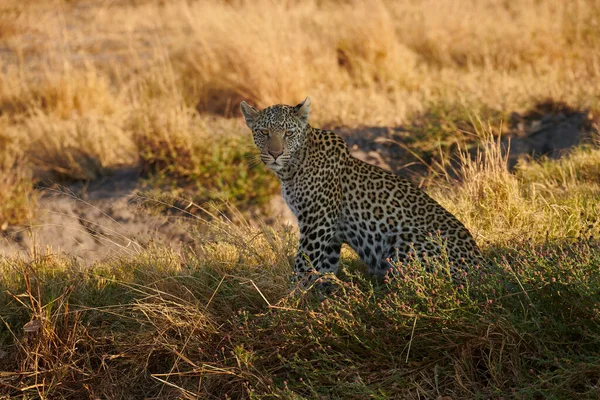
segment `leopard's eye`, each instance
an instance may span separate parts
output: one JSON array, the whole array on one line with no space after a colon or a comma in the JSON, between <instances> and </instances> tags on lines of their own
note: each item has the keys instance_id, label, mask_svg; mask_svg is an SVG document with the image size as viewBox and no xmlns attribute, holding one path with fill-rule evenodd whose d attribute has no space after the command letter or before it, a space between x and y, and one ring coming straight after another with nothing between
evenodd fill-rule
<instances>
[{"instance_id":1,"label":"leopard's eye","mask_svg":"<svg viewBox=\"0 0 600 400\"><path fill-rule=\"evenodd\" d=\"M295 132L291 130L285 132L285 136L288 137L292 136Z\"/></svg>"},{"instance_id":2,"label":"leopard's eye","mask_svg":"<svg viewBox=\"0 0 600 400\"><path fill-rule=\"evenodd\" d=\"M260 133L264 135L268 135L269 133L269 131L265 129L262 129L258 131Z\"/></svg>"}]
</instances>

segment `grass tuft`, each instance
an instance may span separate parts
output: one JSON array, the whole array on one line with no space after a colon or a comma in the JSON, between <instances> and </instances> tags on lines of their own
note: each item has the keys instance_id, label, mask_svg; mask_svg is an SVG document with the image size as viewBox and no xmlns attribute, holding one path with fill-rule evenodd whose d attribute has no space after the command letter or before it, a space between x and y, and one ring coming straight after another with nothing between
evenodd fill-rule
<instances>
[{"instance_id":1,"label":"grass tuft","mask_svg":"<svg viewBox=\"0 0 600 400\"><path fill-rule=\"evenodd\" d=\"M199 206L204 208L211 204L227 202L236 207L241 207L264 211L270 199L278 190L276 179L259 161L253 148L249 134L235 121L223 121L219 124L209 124L197 116L194 110L183 108L172 108L165 112L162 108L142 109L132 119L128 129L135 132L134 139L140 155L140 162L143 174L151 176L156 185L170 187L171 201L161 196L162 200L172 202L172 196L188 198Z\"/></svg>"},{"instance_id":2,"label":"grass tuft","mask_svg":"<svg viewBox=\"0 0 600 400\"><path fill-rule=\"evenodd\" d=\"M36 196L33 192L33 182L25 167L26 161L22 156L17 155L13 152L14 140L8 136L4 136L0 131L0 231L6 230L9 226L23 224L32 218L32 211L35 207L36 200Z\"/></svg>"},{"instance_id":3,"label":"grass tuft","mask_svg":"<svg viewBox=\"0 0 600 400\"><path fill-rule=\"evenodd\" d=\"M542 242L547 239L562 238L576 238L585 232L597 235L600 228L598 222L600 215L597 199L600 194L600 189L595 171L600 162L600 151L596 148L576 148L559 160L520 161L515 175L508 170L508 149L503 146L500 139L493 136L492 129L482 124L478 132L480 147L473 158L467 150L460 152L457 173L460 179L457 186L452 185L444 189L436 188L433 195L472 230L482 240L491 244L496 243L507 244L514 240ZM559 168L562 172L556 173Z\"/></svg>"}]
</instances>

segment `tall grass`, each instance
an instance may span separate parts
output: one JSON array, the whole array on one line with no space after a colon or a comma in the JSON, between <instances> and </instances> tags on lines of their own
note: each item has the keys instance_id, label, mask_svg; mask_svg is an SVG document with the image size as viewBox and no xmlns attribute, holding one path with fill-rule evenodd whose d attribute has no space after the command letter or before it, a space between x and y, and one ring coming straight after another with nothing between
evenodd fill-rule
<instances>
[{"instance_id":1,"label":"tall grass","mask_svg":"<svg viewBox=\"0 0 600 400\"><path fill-rule=\"evenodd\" d=\"M600 231L600 210L598 202L600 187L597 172L600 161L600 150L596 147L581 147L572 149L568 155L558 160L543 159L536 161L525 158L521 159L514 172L509 171L508 162L509 146L503 146L499 137L493 136L491 127L480 124L478 130L480 146L474 156L464 149L458 153L459 165L457 169L458 181L448 178L449 186L433 188L433 195L470 228L482 242L504 245L516 241L522 242L537 241L553 238L577 238L583 233L597 235Z\"/></svg>"},{"instance_id":2,"label":"tall grass","mask_svg":"<svg viewBox=\"0 0 600 400\"><path fill-rule=\"evenodd\" d=\"M3 134L0 130L0 231L6 230L9 226L20 222L29 219L35 206L35 196L31 192L32 181L25 165L26 161L21 153L15 150L16 144L11 136ZM7 122L0 120L0 126L5 127Z\"/></svg>"},{"instance_id":3,"label":"tall grass","mask_svg":"<svg viewBox=\"0 0 600 400\"><path fill-rule=\"evenodd\" d=\"M460 398L496 397L515 398L594 398L598 391L600 336L600 263L596 164L597 149L581 148L560 159L521 163L516 175L509 174L500 143L482 129L483 141L478 158L462 155L457 166L462 178L451 192L439 176L428 190L465 220L482 244L490 265L472 273L464 290L456 287L446 275L428 272L419 262L396 269L383 281L363 276L353 255L343 251L341 277L332 281L332 292L326 296L314 291L289 293L289 276L296 240L294 231L257 225L240 217L235 224L223 217L200 222L206 229L189 251L181 253L153 247L131 257L85 266L69 258L40 254L28 262L8 258L0 261L0 313L2 320L0 343L6 355L1 359L3 394L30 397L148 397L171 398L221 397L240 398L437 398L445 396ZM536 185L545 189L539 197ZM564 176L552 172L559 167ZM479 218L468 218L477 211Z\"/></svg>"},{"instance_id":4,"label":"tall grass","mask_svg":"<svg viewBox=\"0 0 600 400\"><path fill-rule=\"evenodd\" d=\"M224 198L241 207L265 204L276 188L274 178L260 166L253 166L251 137L236 116L236 105L242 98L261 106L281 102L294 103L310 94L314 104L313 125L390 126L404 124L415 128L414 147L431 150L463 129L477 128L481 148L474 158L466 150L457 157L455 178L433 177L427 190L470 228L491 262L475 284L458 291L444 276L425 273L421 265L408 265L381 281L362 276L356 256L344 248L340 278L334 279L332 295L288 290L296 237L290 229L266 227L229 212L198 218L198 241L184 251L152 247L127 257L86 266L72 258L35 251L29 259L0 259L0 395L28 398L433 398L596 398L598 393L600 282L599 230L600 154L596 146L576 148L559 160L522 160L511 173L497 138L500 129L477 126L459 110L467 109L496 120L550 98L596 114L599 110L600 6L592 0L505 3L496 1L282 2L264 0L225 2L2 2L0 14L0 228L29 220L35 182L94 180L123 165L135 165L159 190L192 198L198 203Z\"/></svg>"},{"instance_id":5,"label":"tall grass","mask_svg":"<svg viewBox=\"0 0 600 400\"><path fill-rule=\"evenodd\" d=\"M598 311L600 304L598 289L599 243L587 241L503 248L504 258L493 265L497 269L468 294L456 290L449 281L412 266L386 283L372 282L352 273L334 284L334 293L324 300L312 295L284 297L286 276L282 263L224 261L222 247L200 257L183 258L165 251L84 269L65 260L47 258L28 265L21 262L3 263L2 323L2 341L8 355L3 358L3 393L15 396L64 397L96 396L118 398L139 397L190 398L211 396L237 398L327 398L402 397L406 398L469 397L568 397L593 398L597 393Z\"/></svg>"},{"instance_id":6,"label":"tall grass","mask_svg":"<svg viewBox=\"0 0 600 400\"><path fill-rule=\"evenodd\" d=\"M0 104L14 137L24 143L11 150L30 161L19 168L33 170L34 180L92 180L121 165L138 163L138 153L155 159L157 144L175 145L181 160L164 159L172 168L203 169L196 140L181 139L195 134L193 127L182 122L178 130L134 123L145 118L155 125L166 118L155 116L183 111L184 119L197 112L207 132L232 131L223 146L244 130L211 115L234 116L241 98L262 106L280 102L293 103L310 94L315 104L312 122L317 125L387 125L408 124L447 107L457 105L503 113L519 112L545 97L567 102L576 108L598 110L599 8L595 1L525 1L516 6L491 1L426 3L418 2L311 1L299 3L264 0L256 2L63 2L54 3L6 2L1 6L3 20L10 19L0 38L3 55L0 77ZM223 164L233 164L244 149L229 152L222 150ZM269 179L247 167L236 173ZM212 183L193 173L204 188ZM162 128L155 141L143 139L152 136ZM223 182L231 181L224 171Z\"/></svg>"}]
</instances>

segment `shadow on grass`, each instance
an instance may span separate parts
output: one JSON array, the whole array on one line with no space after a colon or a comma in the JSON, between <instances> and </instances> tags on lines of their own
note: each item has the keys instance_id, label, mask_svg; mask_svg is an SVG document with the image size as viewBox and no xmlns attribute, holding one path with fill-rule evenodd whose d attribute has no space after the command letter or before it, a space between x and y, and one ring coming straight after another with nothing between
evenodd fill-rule
<instances>
[{"instance_id":1,"label":"shadow on grass","mask_svg":"<svg viewBox=\"0 0 600 400\"><path fill-rule=\"evenodd\" d=\"M426 273L421 265L406 266L384 281L374 281L352 271L333 281L333 293L325 297L315 292L288 296L286 272L290 265L232 260L228 263L200 253L184 257L164 251L83 269L70 260L47 257L30 264L3 260L3 288L0 303L3 326L1 333L3 394L68 397L95 396L116 398L155 397L163 398L225 396L233 398L266 397L304 398L475 397L503 396L514 398L590 398L596 393L600 368L600 243L594 238L581 239L549 242L541 245L522 244L488 250L493 268L465 290L457 290L443 273Z\"/></svg>"},{"instance_id":2,"label":"shadow on grass","mask_svg":"<svg viewBox=\"0 0 600 400\"><path fill-rule=\"evenodd\" d=\"M363 127L356 129L342 127L334 128L347 142L354 155L363 160L415 180L427 175L432 168L447 167L444 163L450 161L452 166L456 167L452 156L457 152L459 144L469 149L475 154L478 144L477 132L484 128L496 136L502 135L502 147L504 152L510 151L508 155L508 165L511 170L520 158L526 157L537 158L543 156L558 158L571 148L598 134L600 125L591 113L584 109L579 109L560 101L549 99L537 103L524 112L502 112L481 106L441 103L432 105L424 112L413 117L411 122L401 126L391 127Z\"/></svg>"}]
</instances>

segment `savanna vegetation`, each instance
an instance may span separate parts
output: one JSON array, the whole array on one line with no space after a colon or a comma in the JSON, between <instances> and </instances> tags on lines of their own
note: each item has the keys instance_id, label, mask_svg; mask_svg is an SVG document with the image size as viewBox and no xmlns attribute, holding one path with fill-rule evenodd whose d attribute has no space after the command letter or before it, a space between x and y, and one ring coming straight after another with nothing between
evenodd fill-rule
<instances>
[{"instance_id":1,"label":"savanna vegetation","mask_svg":"<svg viewBox=\"0 0 600 400\"><path fill-rule=\"evenodd\" d=\"M32 248L29 255L0 257L0 396L19 398L258 398L309 399L420 398L599 398L600 386L600 147L598 138L600 105L600 3L594 0L456 1L243 1L3 1L0 7L0 235L11 225L34 231L39 197L45 188L104 179L123 167L135 167L146 186L146 205L160 212L180 212L194 242L179 249L150 243L90 266L69 255ZM421 263L399 266L383 281L364 276L361 262L346 248L342 256L342 274L333 280L332 294L291 289L288 281L297 238L295 229L268 219L270 199L279 189L274 177L257 162L251 139L236 109L242 98L258 106L300 102L307 95L312 96L312 125L356 129L400 126L412 158L426 164L425 172L412 178L467 225L491 262L464 287L453 286L442 263L429 274ZM511 164L503 136L534 128L514 116L528 115L541 104L550 105L548 113L581 115L582 143L556 157L524 157ZM182 199L204 213L180 206Z\"/></svg>"}]
</instances>

